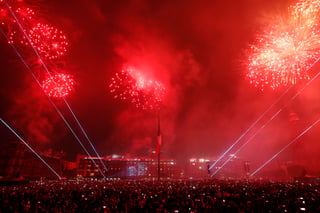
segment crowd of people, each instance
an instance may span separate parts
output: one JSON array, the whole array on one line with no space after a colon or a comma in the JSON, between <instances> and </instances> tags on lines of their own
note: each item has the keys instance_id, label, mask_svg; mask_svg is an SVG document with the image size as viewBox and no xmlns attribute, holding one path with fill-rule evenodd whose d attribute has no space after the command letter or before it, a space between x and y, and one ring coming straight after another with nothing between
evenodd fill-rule
<instances>
[{"instance_id":1,"label":"crowd of people","mask_svg":"<svg viewBox=\"0 0 320 213\"><path fill-rule=\"evenodd\" d=\"M218 180L214 179L206 180L168 180L164 181L128 180L120 180L82 180L42 181L30 182L24 185L6 186L1 186L0 197L0 213L15 212L126 212L236 212L320 212L320 185L317 183L306 183L298 181L277 181L255 180Z\"/></svg>"}]
</instances>

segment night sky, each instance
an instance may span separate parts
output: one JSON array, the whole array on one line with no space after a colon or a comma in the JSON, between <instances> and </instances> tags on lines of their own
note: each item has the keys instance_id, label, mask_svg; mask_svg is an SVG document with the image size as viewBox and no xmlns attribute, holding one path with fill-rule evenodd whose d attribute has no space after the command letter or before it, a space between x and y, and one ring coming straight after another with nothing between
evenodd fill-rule
<instances>
[{"instance_id":1,"label":"night sky","mask_svg":"<svg viewBox=\"0 0 320 213\"><path fill-rule=\"evenodd\" d=\"M195 157L216 157L241 136L247 129L273 102L279 98L286 88L262 91L250 84L246 76L245 66L249 44L254 42L255 36L268 22L268 18L277 13L286 13L290 0L276 0L268 1L258 0L192 1L186 0L174 1L170 0L158 1L128 0L121 1L101 0L61 0L49 1L24 1L34 9L39 19L60 29L67 35L70 44L67 54L50 68L63 70L74 77L76 83L73 91L66 99L101 155L120 154L130 156L149 156L156 146L157 130L157 111L138 109L128 102L115 99L109 90L110 79L126 65L134 66L151 78L163 83L167 92L160 111L161 127L163 138L163 156L184 159ZM0 36L0 59L2 76L0 80L0 116L34 147L38 150L44 151L50 148L65 151L68 159L74 160L77 153L84 153L78 143L3 36ZM319 80L315 82L291 103L238 154L241 159L257 160L266 160L279 150L320 116ZM312 162L319 153L320 147L317 142L319 137L319 127L315 127L301 139L301 155L308 153ZM80 132L62 100L54 99L56 104L78 134ZM0 129L1 144L17 139L1 124ZM32 53L22 51L34 66L34 72L41 76L41 72ZM261 121L266 121L278 110L287 103L290 97L286 97ZM293 112L300 119L295 123L290 121ZM89 147L84 137L80 136L81 140ZM251 132L246 139L255 134ZM264 123L260 122L255 130Z\"/></svg>"}]
</instances>

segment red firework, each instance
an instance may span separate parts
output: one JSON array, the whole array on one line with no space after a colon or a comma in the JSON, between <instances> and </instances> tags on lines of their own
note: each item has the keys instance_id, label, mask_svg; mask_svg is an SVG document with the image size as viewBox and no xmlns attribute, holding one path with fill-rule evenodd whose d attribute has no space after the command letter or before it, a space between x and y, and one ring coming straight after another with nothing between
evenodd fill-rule
<instances>
[{"instance_id":1,"label":"red firework","mask_svg":"<svg viewBox=\"0 0 320 213\"><path fill-rule=\"evenodd\" d=\"M266 30L258 36L255 44L250 46L249 55L247 63L248 72L247 76L252 84L262 89L267 86L268 86L274 89L280 86L285 86L295 84L300 80L308 80L309 78L308 70L312 67L313 63L320 57L320 35L318 25L319 17L315 14L319 14L319 6L316 5L314 0L309 0L305 1L301 1L296 5L289 8L289 16L286 22L274 23ZM310 8L308 9L302 9L300 8ZM308 3L308 7L305 5Z\"/></svg>"},{"instance_id":2,"label":"red firework","mask_svg":"<svg viewBox=\"0 0 320 213\"><path fill-rule=\"evenodd\" d=\"M35 14L33 10L29 8L24 8L18 7L15 12L16 16L24 30L27 31L33 23L33 18ZM10 43L16 43L26 45L30 44L29 43L26 38L24 34L18 26L16 20L14 20L14 22L17 26L8 34L9 36Z\"/></svg>"},{"instance_id":3,"label":"red firework","mask_svg":"<svg viewBox=\"0 0 320 213\"><path fill-rule=\"evenodd\" d=\"M320 8L320 0L298 0L296 4L290 7L289 6L289 11L294 20L298 22L303 22L307 25L311 26L318 25L319 14Z\"/></svg>"},{"instance_id":4,"label":"red firework","mask_svg":"<svg viewBox=\"0 0 320 213\"><path fill-rule=\"evenodd\" d=\"M0 18L1 24L3 27L6 23L8 19L9 15L8 9L5 8L5 5L2 4L2 1L0 1Z\"/></svg>"},{"instance_id":5,"label":"red firework","mask_svg":"<svg viewBox=\"0 0 320 213\"><path fill-rule=\"evenodd\" d=\"M139 72L135 69L131 67L125 68L120 72L115 74L109 87L111 93L114 93L114 99L128 100L132 103L138 108L145 109L159 109L164 97L166 89L160 82L155 81L147 79Z\"/></svg>"},{"instance_id":6,"label":"red firework","mask_svg":"<svg viewBox=\"0 0 320 213\"><path fill-rule=\"evenodd\" d=\"M32 9L27 7L28 8L24 8L18 7L20 8L17 8L15 12L19 17L19 21L24 22L31 20L32 20L35 14L33 10Z\"/></svg>"},{"instance_id":7,"label":"red firework","mask_svg":"<svg viewBox=\"0 0 320 213\"><path fill-rule=\"evenodd\" d=\"M57 98L61 98L67 96L73 89L74 82L73 78L69 75L63 74L57 74L51 77L50 77L44 81L42 85L45 92L48 96Z\"/></svg>"},{"instance_id":8,"label":"red firework","mask_svg":"<svg viewBox=\"0 0 320 213\"><path fill-rule=\"evenodd\" d=\"M63 32L55 28L45 24L38 23L38 24L29 31L29 36L32 43L35 48L39 51L40 55L47 59L52 60L56 59L64 55L65 55L66 51L67 51L68 43L67 39Z\"/></svg>"},{"instance_id":9,"label":"red firework","mask_svg":"<svg viewBox=\"0 0 320 213\"><path fill-rule=\"evenodd\" d=\"M28 43L23 32L21 31L20 26L27 32L33 24L35 20L34 21L35 12L30 8L25 5L17 6L17 2L11 2L13 6L10 6L4 2L0 0L0 21L2 28L6 31L9 41L9 43L14 44L12 43L27 45Z\"/></svg>"},{"instance_id":10,"label":"red firework","mask_svg":"<svg viewBox=\"0 0 320 213\"><path fill-rule=\"evenodd\" d=\"M7 6L2 0L0 0L0 21L2 26L6 26L7 25L11 22L13 22L13 19L11 15L10 14L9 8Z\"/></svg>"}]
</instances>

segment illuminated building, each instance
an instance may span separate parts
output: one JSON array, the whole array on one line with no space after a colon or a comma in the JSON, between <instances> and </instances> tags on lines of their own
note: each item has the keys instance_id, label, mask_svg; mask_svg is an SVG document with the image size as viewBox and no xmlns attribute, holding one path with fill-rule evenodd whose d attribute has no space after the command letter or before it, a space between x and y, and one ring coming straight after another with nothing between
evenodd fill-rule
<instances>
[{"instance_id":1,"label":"illuminated building","mask_svg":"<svg viewBox=\"0 0 320 213\"><path fill-rule=\"evenodd\" d=\"M156 178L158 174L157 171L158 166L157 159L140 157L134 158L127 158L123 156L117 156L113 155L105 158L101 158L102 162L104 162L108 170L105 174L107 178ZM79 164L78 176L83 177L101 177L99 170L93 162L93 159L102 171L103 167L99 158L96 157L92 158L88 157L84 157L80 159ZM160 162L160 166L161 178L177 178L179 177L177 165L176 160L172 159L162 159Z\"/></svg>"}]
</instances>

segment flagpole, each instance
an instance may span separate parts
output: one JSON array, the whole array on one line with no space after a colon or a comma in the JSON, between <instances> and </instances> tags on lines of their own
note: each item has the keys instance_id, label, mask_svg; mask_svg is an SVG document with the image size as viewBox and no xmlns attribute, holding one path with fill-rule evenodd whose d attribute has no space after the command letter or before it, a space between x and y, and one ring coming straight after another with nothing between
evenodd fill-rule
<instances>
[{"instance_id":1,"label":"flagpole","mask_svg":"<svg viewBox=\"0 0 320 213\"><path fill-rule=\"evenodd\" d=\"M159 150L158 151L158 181L160 181L160 153L161 141L159 144L159 140L161 140L161 136L160 125L160 108L158 111L158 132L157 143L158 143L157 145Z\"/></svg>"}]
</instances>

